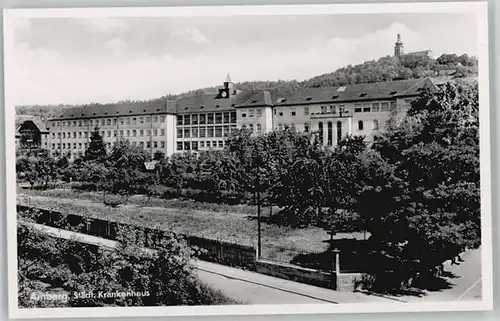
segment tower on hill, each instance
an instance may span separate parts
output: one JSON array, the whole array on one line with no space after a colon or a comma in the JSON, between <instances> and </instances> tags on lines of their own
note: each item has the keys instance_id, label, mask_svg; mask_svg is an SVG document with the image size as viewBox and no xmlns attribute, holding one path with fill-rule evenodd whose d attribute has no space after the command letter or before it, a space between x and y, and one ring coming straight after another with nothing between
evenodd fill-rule
<instances>
[{"instance_id":1,"label":"tower on hill","mask_svg":"<svg viewBox=\"0 0 500 321\"><path fill-rule=\"evenodd\" d=\"M395 44L394 51L394 55L397 56L402 56L404 53L404 46L402 41L401 40L401 36L398 32L397 36L397 40Z\"/></svg>"}]
</instances>

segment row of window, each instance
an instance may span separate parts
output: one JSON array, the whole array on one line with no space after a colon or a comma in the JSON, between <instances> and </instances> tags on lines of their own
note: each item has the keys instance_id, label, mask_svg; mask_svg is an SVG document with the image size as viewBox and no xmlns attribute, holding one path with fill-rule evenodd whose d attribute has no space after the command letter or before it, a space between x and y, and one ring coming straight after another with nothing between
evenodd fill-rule
<instances>
[{"instance_id":1,"label":"row of window","mask_svg":"<svg viewBox=\"0 0 500 321\"><path fill-rule=\"evenodd\" d=\"M354 107L354 111L355 113L366 112L385 112L390 111L390 109L395 107L395 102L380 102L382 103L376 102L378 103L371 103L355 104Z\"/></svg>"},{"instance_id":2,"label":"row of window","mask_svg":"<svg viewBox=\"0 0 500 321\"><path fill-rule=\"evenodd\" d=\"M274 115L280 116L284 116L284 112L281 110L274 109ZM303 111L303 115L306 116L310 115L309 114L309 107L304 107ZM296 110L297 109L294 108L290 109L290 115L292 116L296 116L297 114Z\"/></svg>"},{"instance_id":3,"label":"row of window","mask_svg":"<svg viewBox=\"0 0 500 321\"><path fill-rule=\"evenodd\" d=\"M256 108L258 109L250 109L246 110L241 113L241 117L244 118L249 117L247 118L257 117L261 117L262 115L262 109L260 108Z\"/></svg>"},{"instance_id":4,"label":"row of window","mask_svg":"<svg viewBox=\"0 0 500 321\"><path fill-rule=\"evenodd\" d=\"M165 148L165 141L159 141L161 142L156 141L136 142L135 141L131 142L132 147L133 146L138 146L142 148L146 147L147 148ZM60 149L73 149L87 149L89 145L90 144L86 142L84 143L57 143L57 148ZM116 144L116 142L107 142L109 143L105 143L106 147L110 148ZM56 144L52 142L52 149L56 149Z\"/></svg>"},{"instance_id":5,"label":"row of window","mask_svg":"<svg viewBox=\"0 0 500 321\"><path fill-rule=\"evenodd\" d=\"M156 115L152 116L130 117L107 118L99 119L63 121L52 122L52 127L67 127L98 126L106 126L117 125L118 123L122 125L127 124L127 125L140 123L140 124L153 122L154 123L161 123L165 122L166 116L164 115Z\"/></svg>"},{"instance_id":6,"label":"row of window","mask_svg":"<svg viewBox=\"0 0 500 321\"><path fill-rule=\"evenodd\" d=\"M199 127L185 128L177 128L177 138L198 138L198 137L202 138L209 137L209 138L216 137L229 137L230 133L237 129L235 124L230 126L223 126L207 127L203 126L198 128Z\"/></svg>"},{"instance_id":7,"label":"row of window","mask_svg":"<svg viewBox=\"0 0 500 321\"><path fill-rule=\"evenodd\" d=\"M197 150L207 148L223 148L225 144L226 143L222 140L218 140L220 141L194 141L188 142L190 141L182 142L177 142L177 151L182 151Z\"/></svg>"},{"instance_id":8,"label":"row of window","mask_svg":"<svg viewBox=\"0 0 500 321\"><path fill-rule=\"evenodd\" d=\"M182 115L177 116L177 126L188 125L195 125L202 124L200 125L209 124L223 124L236 123L237 118L235 110L230 112L223 112L202 114Z\"/></svg>"},{"instance_id":9,"label":"row of window","mask_svg":"<svg viewBox=\"0 0 500 321\"><path fill-rule=\"evenodd\" d=\"M247 128L252 132L254 132L254 126L253 124L249 124L248 127L246 125L242 125L241 128L243 129L247 129ZM255 127L255 132L257 133L261 133L262 131L262 127L260 123L257 123Z\"/></svg>"},{"instance_id":10,"label":"row of window","mask_svg":"<svg viewBox=\"0 0 500 321\"><path fill-rule=\"evenodd\" d=\"M126 137L137 137L137 133L140 138L146 134L146 136L165 136L165 129L155 129L149 130L151 129L144 130L142 129L138 130L132 129L134 130L127 130L101 131L100 134L103 137L111 137L112 134L114 138L118 136L123 137L126 135ZM63 138L61 139L69 138L67 139L76 138L88 138L89 136L88 132L70 132L66 133L64 132L62 133L57 133L57 138ZM55 139L56 137L56 133L52 133L52 138Z\"/></svg>"}]
</instances>

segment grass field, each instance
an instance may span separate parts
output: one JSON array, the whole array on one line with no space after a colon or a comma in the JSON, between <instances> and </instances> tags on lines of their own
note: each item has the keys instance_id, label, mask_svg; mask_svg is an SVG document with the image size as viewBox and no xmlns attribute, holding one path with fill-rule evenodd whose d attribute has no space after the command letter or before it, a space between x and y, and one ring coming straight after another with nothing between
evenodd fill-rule
<instances>
[{"instance_id":1,"label":"grass field","mask_svg":"<svg viewBox=\"0 0 500 321\"><path fill-rule=\"evenodd\" d=\"M257 247L257 225L256 216L244 213L250 206L230 206L235 211L228 211L229 206L225 206L223 211L215 211L199 210L195 208L203 207L207 203L196 204L197 202L186 200L172 200L152 199L151 205L145 206L138 205L144 200L144 196L135 196L130 198L128 204L113 208L102 203L102 197L96 193L88 192L77 192L69 190L54 190L40 191L18 190L17 204L58 211L67 214L76 214L99 218L180 233ZM325 252L328 248L328 241L330 237L324 230L316 227L300 229L261 223L263 256L270 259L290 260L302 251L314 253ZM361 239L365 236L361 233L338 233L335 238Z\"/></svg>"}]
</instances>

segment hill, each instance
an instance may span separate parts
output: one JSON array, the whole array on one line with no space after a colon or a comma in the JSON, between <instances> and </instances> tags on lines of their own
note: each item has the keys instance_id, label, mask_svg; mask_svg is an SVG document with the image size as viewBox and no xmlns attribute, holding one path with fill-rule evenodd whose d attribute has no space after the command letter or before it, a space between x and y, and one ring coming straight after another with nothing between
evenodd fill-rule
<instances>
[{"instance_id":1,"label":"hill","mask_svg":"<svg viewBox=\"0 0 500 321\"><path fill-rule=\"evenodd\" d=\"M292 92L301 88L337 86L360 83L369 83L405 79L446 76L453 78L459 78L477 75L477 66L478 62L476 57L471 57L465 54L459 56L455 54L444 54L436 59L425 56L419 56L405 55L400 57L392 56L383 57L377 60L368 61L354 66L350 65L340 68L333 72L319 75L303 81L292 80L288 81L283 80L273 81L251 81L235 83L235 87L239 90L252 92L265 89L277 89L283 92ZM60 104L62 105L46 105L16 106L17 115L36 115L44 119L48 119L60 113L65 109L78 106ZM168 94L162 97L149 100L145 102L161 101L195 95L200 92L214 92L219 88L215 86L190 91L176 95ZM140 101L121 101L117 103L130 104Z\"/></svg>"}]
</instances>

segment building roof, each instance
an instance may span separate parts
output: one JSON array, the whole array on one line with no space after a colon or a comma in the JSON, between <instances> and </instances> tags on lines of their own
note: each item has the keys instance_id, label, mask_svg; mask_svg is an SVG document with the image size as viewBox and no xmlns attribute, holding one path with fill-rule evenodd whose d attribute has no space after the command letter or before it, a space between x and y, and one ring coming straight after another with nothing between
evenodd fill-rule
<instances>
[{"instance_id":1,"label":"building roof","mask_svg":"<svg viewBox=\"0 0 500 321\"><path fill-rule=\"evenodd\" d=\"M330 87L306 88L297 90L291 93L281 94L280 92L266 91L256 94L246 101L236 107L265 106L283 106L325 103L349 102L388 99L399 97L406 97L418 95L422 89L432 87L436 88L434 83L427 77L422 79L416 79L386 82L357 84L348 85L344 86Z\"/></svg>"},{"instance_id":2,"label":"building roof","mask_svg":"<svg viewBox=\"0 0 500 321\"><path fill-rule=\"evenodd\" d=\"M219 93L199 93L194 96L188 97L184 97L177 100L177 113L182 114L184 113L199 112L223 111L234 110L235 106L242 103L248 99L249 92L239 92L226 98L219 97Z\"/></svg>"},{"instance_id":3,"label":"building roof","mask_svg":"<svg viewBox=\"0 0 500 321\"><path fill-rule=\"evenodd\" d=\"M423 51L418 51L406 53L405 55L421 56L425 56L433 54L431 50L421 50Z\"/></svg>"},{"instance_id":4,"label":"building roof","mask_svg":"<svg viewBox=\"0 0 500 321\"><path fill-rule=\"evenodd\" d=\"M49 129L47 122L43 121L43 120L36 116L30 115L16 115L15 123L16 131L17 133L19 130L25 123L30 122L34 123L34 124L40 131L41 132L48 132L48 127Z\"/></svg>"},{"instance_id":5,"label":"building roof","mask_svg":"<svg viewBox=\"0 0 500 321\"><path fill-rule=\"evenodd\" d=\"M62 112L62 114L51 120L73 119L82 118L89 118L119 116L130 116L134 115L167 113L174 114L176 113L176 105L175 101L170 100L168 101L148 102L134 103L136 102L96 105L77 107L68 109Z\"/></svg>"},{"instance_id":6,"label":"building roof","mask_svg":"<svg viewBox=\"0 0 500 321\"><path fill-rule=\"evenodd\" d=\"M195 95L181 98L176 101L164 101L140 103L123 103L100 105L94 105L67 109L54 120L120 116L167 113L172 114L181 114L199 112L206 112L229 111L239 107L290 106L323 103L349 102L390 99L398 97L409 97L418 95L422 89L431 87L438 88L430 78L421 79L415 79L373 83L352 84L344 86L309 88L298 89L292 92L286 92L274 89L237 92L227 98L223 98L217 93L207 93L201 92Z\"/></svg>"}]
</instances>

